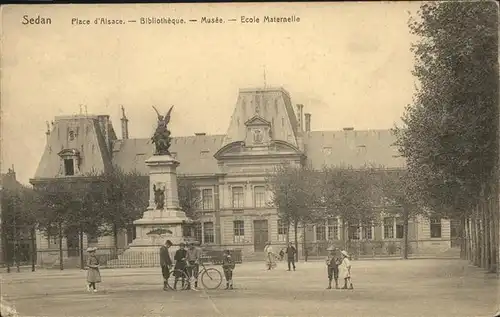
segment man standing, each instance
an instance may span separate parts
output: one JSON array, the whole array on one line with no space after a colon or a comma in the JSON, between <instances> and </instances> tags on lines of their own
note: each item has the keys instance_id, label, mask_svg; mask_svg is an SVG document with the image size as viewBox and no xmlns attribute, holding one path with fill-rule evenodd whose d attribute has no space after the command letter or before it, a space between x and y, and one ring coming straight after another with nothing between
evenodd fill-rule
<instances>
[{"instance_id":1,"label":"man standing","mask_svg":"<svg viewBox=\"0 0 500 317\"><path fill-rule=\"evenodd\" d=\"M201 256L198 248L196 247L194 242L190 242L187 252L188 274L188 275L190 279L188 286L188 290L189 289L197 290L197 284L199 268L199 263ZM194 287L191 287L191 281L193 281L194 279Z\"/></svg>"},{"instance_id":2,"label":"man standing","mask_svg":"<svg viewBox=\"0 0 500 317\"><path fill-rule=\"evenodd\" d=\"M292 242L289 242L289 244L286 250L288 262L288 271L291 271L291 264L293 267L294 272L296 268L295 265L295 256L297 252L296 251L295 247L294 247Z\"/></svg>"},{"instance_id":3,"label":"man standing","mask_svg":"<svg viewBox=\"0 0 500 317\"><path fill-rule=\"evenodd\" d=\"M161 245L160 252L160 263L162 271L162 273L164 281L164 285L163 290L166 291L168 290L168 279L170 275L170 268L172 265L172 260L170 256L169 249L172 245L172 242L168 239L162 247Z\"/></svg>"}]
</instances>

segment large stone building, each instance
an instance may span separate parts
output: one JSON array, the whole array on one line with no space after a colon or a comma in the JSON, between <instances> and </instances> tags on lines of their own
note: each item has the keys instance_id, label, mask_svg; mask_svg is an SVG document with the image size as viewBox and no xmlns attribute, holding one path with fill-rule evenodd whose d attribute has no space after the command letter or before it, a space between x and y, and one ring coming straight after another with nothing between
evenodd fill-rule
<instances>
[{"instance_id":1,"label":"large stone building","mask_svg":"<svg viewBox=\"0 0 500 317\"><path fill-rule=\"evenodd\" d=\"M278 219L276 210L268 206L269 195L266 191L265 180L266 173L275 165L285 160L299 164L310 164L313 168L320 169L325 165L348 166L359 168L368 164L391 169L404 169L404 160L393 145L395 139L390 130L359 131L352 128L346 128L341 131L311 131L312 115L304 112L304 105L294 105L288 92L282 88L240 89L227 132L223 135L207 135L199 132L192 136L174 137L172 141L171 152L181 163L178 169L179 176L193 179L201 190L202 196L200 206L201 222L196 231L196 236L206 245L214 244L243 249L245 255L263 250L265 242L284 243L286 230ZM56 117L51 129L47 133L47 144L36 173L31 182L35 185L50 179L71 180L92 170L99 171L110 169L114 164L127 171L136 170L147 176L145 160L153 154L153 147L149 138L130 139L128 133L128 121L124 112L121 121L122 138L118 139L108 115L84 115ZM409 230L414 249L436 248L441 249L450 247L450 222L440 219L419 219L411 223ZM399 243L402 237L402 227L396 218L384 218L381 225L365 230L354 231L351 238L378 241L393 241ZM315 253L314 242L340 239L339 224L331 222L305 229L306 240L311 242L311 252ZM56 241L40 236L37 242L40 249L54 249ZM69 250L78 246L78 237L69 237L63 241ZM112 237L104 237L99 240L100 246L113 245ZM130 231L128 239L122 236L119 245L124 246L131 240Z\"/></svg>"}]
</instances>

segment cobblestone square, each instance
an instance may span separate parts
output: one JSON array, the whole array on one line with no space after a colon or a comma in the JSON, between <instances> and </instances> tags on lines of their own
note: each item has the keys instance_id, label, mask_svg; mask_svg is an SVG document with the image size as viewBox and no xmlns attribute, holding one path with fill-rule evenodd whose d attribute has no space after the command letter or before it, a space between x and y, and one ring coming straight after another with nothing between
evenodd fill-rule
<instances>
[{"instance_id":1,"label":"cobblestone square","mask_svg":"<svg viewBox=\"0 0 500 317\"><path fill-rule=\"evenodd\" d=\"M497 309L500 297L499 280L494 276L488 275L460 260L382 260L378 261L353 261L353 276L354 290L326 290L327 282L325 265L321 261L298 263L296 272L286 272L285 263L279 263L277 270L265 271L263 263L245 263L237 266L235 272L235 290L163 292L160 269L114 269L102 270L103 282L99 285L99 293L93 294L85 292L85 271L73 270L59 271L53 270L29 272L27 268L20 273L2 274L2 293L6 300L14 304L21 316L242 316L492 316Z\"/></svg>"}]
</instances>

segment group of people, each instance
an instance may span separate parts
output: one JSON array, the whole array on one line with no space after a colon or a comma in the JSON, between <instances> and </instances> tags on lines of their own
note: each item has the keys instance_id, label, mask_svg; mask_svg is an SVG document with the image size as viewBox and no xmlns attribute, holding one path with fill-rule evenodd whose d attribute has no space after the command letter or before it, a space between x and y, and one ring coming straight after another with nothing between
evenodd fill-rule
<instances>
[{"instance_id":1,"label":"group of people","mask_svg":"<svg viewBox=\"0 0 500 317\"><path fill-rule=\"evenodd\" d=\"M187 289L198 290L198 284L199 266L201 262L202 254L202 250L198 242L191 242L186 249L186 243L180 243L179 247L172 259L170 249L174 244L168 239L160 249L160 264L164 283L163 290L167 291L170 290L168 283L173 266L174 270L174 290L180 278L183 287L187 283ZM341 289L353 289L351 277L351 266L349 254L344 250L329 246L326 261L328 280L328 285L327 289L332 289L332 281L335 281L335 288L339 290L339 277L343 282ZM90 292L97 292L96 284L101 282L100 267L99 260L96 255L96 248L90 247L86 250L89 254L87 261L87 290ZM226 281L226 289L233 289L233 271L235 268L235 262L231 257L230 250L225 250L222 262L222 267ZM296 270L295 261L297 250L290 241L286 249L280 251L279 256L283 259L285 254L287 255L288 265L288 271ZM264 250L266 257L266 265L268 270L275 268L277 255L273 251L271 244L267 243ZM175 272L183 272L189 277L186 282L183 276L175 276ZM194 281L194 285L190 284Z\"/></svg>"},{"instance_id":2,"label":"group of people","mask_svg":"<svg viewBox=\"0 0 500 317\"><path fill-rule=\"evenodd\" d=\"M173 288L176 289L179 279L183 285L188 282L187 289L198 291L198 284L199 268L203 252L198 242L190 242L186 250L186 244L182 242L179 245L179 249L176 251L172 261L169 249L174 244L168 239L160 249L160 264L164 281L164 290L168 291L170 288L168 284L168 280L170 277L172 265L174 268L174 284ZM226 289L233 289L232 271L234 270L235 264L231 257L229 250L225 250L222 265L226 281ZM184 272L189 277L188 281L184 281L182 274L175 275L176 272ZM194 285L190 285L192 281L194 281Z\"/></svg>"},{"instance_id":3,"label":"group of people","mask_svg":"<svg viewBox=\"0 0 500 317\"><path fill-rule=\"evenodd\" d=\"M287 255L288 271L291 271L292 266L294 271L296 270L295 261L297 251L292 242L290 242L286 249L282 249L279 253L280 260L284 259L285 254ZM276 261L275 261L277 257L273 250L271 243L267 242L264 249L264 252L266 256L266 264L268 271L276 267Z\"/></svg>"}]
</instances>

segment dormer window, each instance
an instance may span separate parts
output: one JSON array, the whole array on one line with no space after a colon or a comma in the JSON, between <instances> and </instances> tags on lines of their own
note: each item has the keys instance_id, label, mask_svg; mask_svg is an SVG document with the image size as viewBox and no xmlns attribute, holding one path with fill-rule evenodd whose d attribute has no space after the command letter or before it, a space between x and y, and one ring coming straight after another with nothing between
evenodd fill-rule
<instances>
[{"instance_id":1,"label":"dormer window","mask_svg":"<svg viewBox=\"0 0 500 317\"><path fill-rule=\"evenodd\" d=\"M76 149L64 149L58 154L61 158L62 162L62 173L66 176L72 176L77 175L79 174L80 156L80 152Z\"/></svg>"},{"instance_id":2,"label":"dormer window","mask_svg":"<svg viewBox=\"0 0 500 317\"><path fill-rule=\"evenodd\" d=\"M74 175L74 160L72 159L64 159L64 168L65 174L66 176L70 176Z\"/></svg>"}]
</instances>

